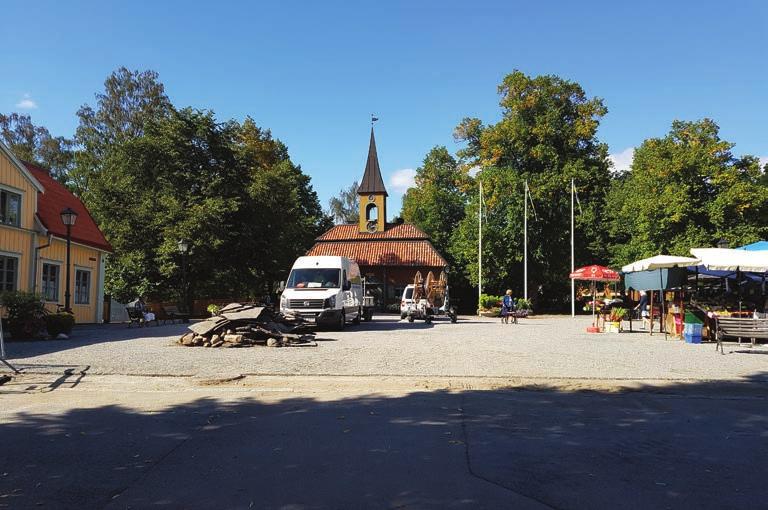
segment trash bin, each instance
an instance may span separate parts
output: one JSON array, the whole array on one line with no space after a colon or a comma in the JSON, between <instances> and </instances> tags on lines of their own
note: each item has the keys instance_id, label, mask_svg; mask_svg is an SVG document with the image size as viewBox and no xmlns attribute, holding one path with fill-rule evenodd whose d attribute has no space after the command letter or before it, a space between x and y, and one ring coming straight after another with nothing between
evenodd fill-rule
<instances>
[{"instance_id":1,"label":"trash bin","mask_svg":"<svg viewBox=\"0 0 768 510\"><path fill-rule=\"evenodd\" d=\"M689 323L685 322L683 330L683 336L686 343L693 343L697 344L701 343L702 335L703 323Z\"/></svg>"}]
</instances>

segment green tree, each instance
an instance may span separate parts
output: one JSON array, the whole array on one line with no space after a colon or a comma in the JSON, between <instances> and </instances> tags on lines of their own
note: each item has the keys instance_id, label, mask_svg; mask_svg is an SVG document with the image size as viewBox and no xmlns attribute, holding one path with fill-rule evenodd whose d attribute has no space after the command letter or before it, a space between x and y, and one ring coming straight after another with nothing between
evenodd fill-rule
<instances>
[{"instance_id":1,"label":"green tree","mask_svg":"<svg viewBox=\"0 0 768 510\"><path fill-rule=\"evenodd\" d=\"M109 151L127 141L142 135L148 123L169 116L173 108L155 71L133 71L121 66L104 81L104 91L96 94L96 107L85 104L78 111L79 125L76 131L75 140L79 149L75 155L75 167L71 174L71 183L77 194L85 198L89 190L91 178L101 170L103 164L109 156Z\"/></svg>"},{"instance_id":2,"label":"green tree","mask_svg":"<svg viewBox=\"0 0 768 510\"><path fill-rule=\"evenodd\" d=\"M290 161L286 147L248 118L242 125L233 121L218 123L212 112L182 109L146 124L141 135L125 140L110 149L100 171L92 176L89 193L91 210L115 248L115 255L109 262L106 281L107 290L119 299L129 299L141 294L162 298L178 298L182 295L180 258L177 241L183 238L191 242L191 251L187 259L187 279L190 296L223 297L256 297L274 288L274 283L285 276L294 258L308 249L317 236L328 224L307 176Z\"/></svg>"},{"instance_id":3,"label":"green tree","mask_svg":"<svg viewBox=\"0 0 768 510\"><path fill-rule=\"evenodd\" d=\"M711 119L694 122L675 121L666 137L648 139L636 150L630 171L615 181L608 198L609 220L607 224L611 235L611 260L619 266L637 259L662 253L689 255L690 248L713 246L721 239L726 239L734 246L764 239L768 236L768 188L757 158L750 156L736 158L732 152L733 144L719 138L719 127Z\"/></svg>"},{"instance_id":4,"label":"green tree","mask_svg":"<svg viewBox=\"0 0 768 510\"><path fill-rule=\"evenodd\" d=\"M8 115L0 114L0 136L2 140L18 158L28 162L34 163L48 170L52 176L61 182L66 184L74 163L73 141L63 137L53 137L47 128L34 125L30 116L13 113Z\"/></svg>"},{"instance_id":5,"label":"green tree","mask_svg":"<svg viewBox=\"0 0 768 510\"><path fill-rule=\"evenodd\" d=\"M359 198L357 192L359 185L358 181L354 181L349 187L342 188L336 196L332 197L329 201L329 216L331 216L336 224L357 223L359 216Z\"/></svg>"},{"instance_id":6,"label":"green tree","mask_svg":"<svg viewBox=\"0 0 768 510\"><path fill-rule=\"evenodd\" d=\"M462 190L467 184L467 175L460 168L456 160L445 147L440 146L432 148L425 158L422 165L416 170L415 185L407 190L404 196L401 215L405 221L415 224L428 234L437 250L450 259L450 251L451 237L457 225L464 218L466 197Z\"/></svg>"},{"instance_id":7,"label":"green tree","mask_svg":"<svg viewBox=\"0 0 768 510\"><path fill-rule=\"evenodd\" d=\"M570 180L575 179L584 211L577 217L576 241L577 263L600 262L606 257L606 237L598 222L610 177L607 147L597 139L597 127L607 110L599 98L589 98L579 84L552 75L531 77L518 70L504 78L499 88L502 117L496 124L484 125L479 119L465 118L454 132L455 137L467 145L459 153L465 167L481 169L467 191L469 198L464 219L459 223L451 244L452 253L472 283L477 284L478 178L483 182L487 221L483 231L484 285L491 291L501 291L509 287L522 294L524 182L528 181L538 217L529 216L529 295L538 301L537 307L561 307L565 305L569 284L567 276L570 269Z\"/></svg>"}]
</instances>

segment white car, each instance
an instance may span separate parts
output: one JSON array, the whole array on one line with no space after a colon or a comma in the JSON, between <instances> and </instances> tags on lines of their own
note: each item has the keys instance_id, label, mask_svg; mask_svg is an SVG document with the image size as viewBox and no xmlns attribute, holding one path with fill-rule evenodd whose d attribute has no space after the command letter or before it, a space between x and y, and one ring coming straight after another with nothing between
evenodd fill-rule
<instances>
[{"instance_id":1,"label":"white car","mask_svg":"<svg viewBox=\"0 0 768 510\"><path fill-rule=\"evenodd\" d=\"M413 303L413 299L414 285L410 284L404 289L400 304L401 320L406 318L408 314L408 309Z\"/></svg>"}]
</instances>

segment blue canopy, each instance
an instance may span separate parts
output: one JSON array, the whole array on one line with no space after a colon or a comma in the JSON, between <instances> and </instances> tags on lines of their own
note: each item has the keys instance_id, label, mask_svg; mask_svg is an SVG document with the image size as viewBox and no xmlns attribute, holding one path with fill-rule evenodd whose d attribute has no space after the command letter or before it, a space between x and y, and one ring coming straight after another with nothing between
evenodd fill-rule
<instances>
[{"instance_id":1,"label":"blue canopy","mask_svg":"<svg viewBox=\"0 0 768 510\"><path fill-rule=\"evenodd\" d=\"M768 241L762 240L764 241L759 241L737 248L737 249L749 251L759 251L768 250Z\"/></svg>"}]
</instances>

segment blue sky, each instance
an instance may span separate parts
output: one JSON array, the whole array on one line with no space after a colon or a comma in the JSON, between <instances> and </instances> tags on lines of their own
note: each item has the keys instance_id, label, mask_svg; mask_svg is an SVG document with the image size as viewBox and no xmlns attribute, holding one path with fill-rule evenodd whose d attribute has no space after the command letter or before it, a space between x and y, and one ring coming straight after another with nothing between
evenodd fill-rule
<instances>
[{"instance_id":1,"label":"blue sky","mask_svg":"<svg viewBox=\"0 0 768 510\"><path fill-rule=\"evenodd\" d=\"M736 153L768 157L768 2L753 1L727 2L491 2L415 1L393 2L170 2L62 2L5 0L0 8L3 21L0 37L0 112L23 111L57 135L71 136L77 124L75 112L82 103L92 103L106 76L118 66L157 70L174 105L213 109L220 119L252 117L288 145L291 156L311 177L324 205L337 190L362 176L366 156L371 112L381 117L376 129L380 163L390 191L390 216L399 213L402 185L430 148L439 144L456 151L451 129L466 115L492 122L500 116L496 88L504 75L517 68L529 74L555 74L581 83L588 93L603 98L609 110L599 134L622 165L630 160L631 149L650 136L663 136L674 119L713 118L721 127L721 137L736 143Z\"/></svg>"}]
</instances>

